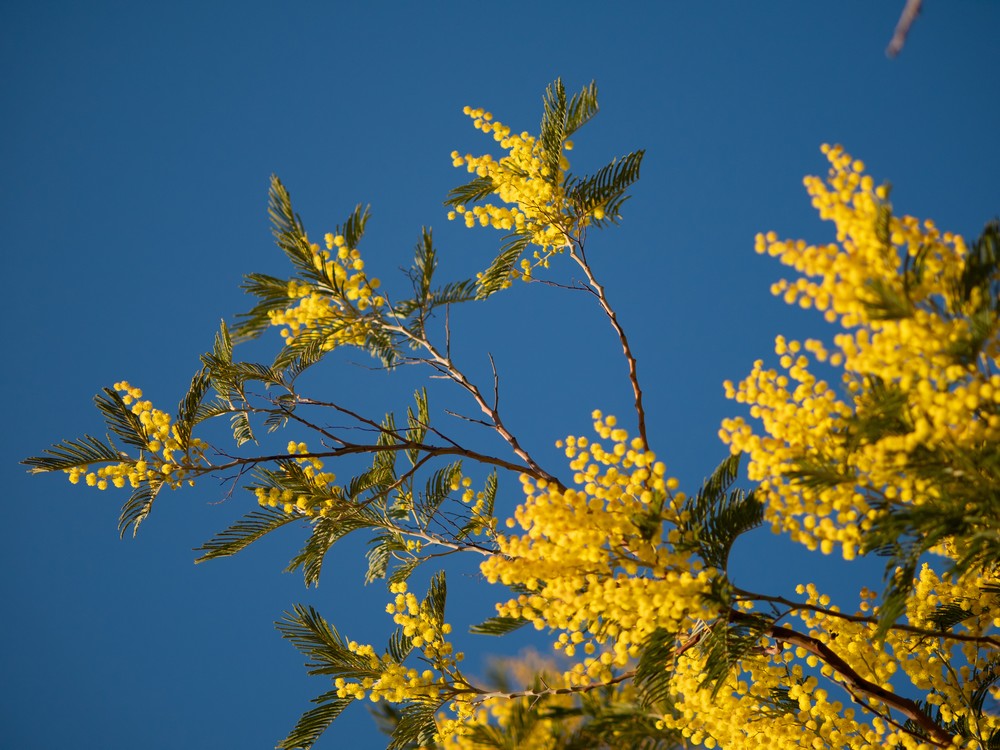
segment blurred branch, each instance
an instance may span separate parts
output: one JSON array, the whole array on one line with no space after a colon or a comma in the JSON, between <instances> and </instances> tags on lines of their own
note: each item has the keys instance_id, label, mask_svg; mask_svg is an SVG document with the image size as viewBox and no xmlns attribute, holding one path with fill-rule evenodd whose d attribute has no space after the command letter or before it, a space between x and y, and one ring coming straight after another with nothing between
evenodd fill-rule
<instances>
[{"instance_id":1,"label":"blurred branch","mask_svg":"<svg viewBox=\"0 0 1000 750\"><path fill-rule=\"evenodd\" d=\"M892 38L886 49L886 55L891 58L896 57L901 51L905 43L911 27L921 10L922 0L907 0L896 27Z\"/></svg>"}]
</instances>

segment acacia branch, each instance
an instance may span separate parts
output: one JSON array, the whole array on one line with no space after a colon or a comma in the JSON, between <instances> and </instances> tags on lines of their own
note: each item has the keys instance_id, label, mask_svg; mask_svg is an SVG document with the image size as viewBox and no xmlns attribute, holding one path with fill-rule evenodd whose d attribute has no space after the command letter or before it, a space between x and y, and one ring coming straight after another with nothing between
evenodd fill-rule
<instances>
[{"instance_id":1,"label":"acacia branch","mask_svg":"<svg viewBox=\"0 0 1000 750\"><path fill-rule=\"evenodd\" d=\"M255 465L285 460L295 460L307 458L335 458L347 455L369 454L393 451L414 450L426 453L428 457L446 456L450 455L461 456L480 463L506 469L514 472L525 473L541 478L547 478L547 475L537 474L522 465L460 447L450 446L438 446L417 442L404 440L392 445L369 445L345 443L343 447L327 451L313 451L295 454L277 454L242 458L228 456L229 462L206 467L196 466L182 466L185 470L204 474L227 470L232 468Z\"/></svg>"},{"instance_id":2,"label":"acacia branch","mask_svg":"<svg viewBox=\"0 0 1000 750\"><path fill-rule=\"evenodd\" d=\"M618 320L616 313L608 301L604 287L597 280L585 257L582 252L582 246L578 253L576 243L568 243L570 257L576 262L585 273L589 287L597 297L601 306L618 336L625 357L628 364L630 382L634 396L635 409L638 423L638 432L645 448L649 447L647 436L643 398L643 394L638 380L636 360L632 352L625 332Z\"/></svg>"},{"instance_id":3,"label":"acacia branch","mask_svg":"<svg viewBox=\"0 0 1000 750\"><path fill-rule=\"evenodd\" d=\"M813 611L828 616L852 622L875 625L879 624L877 618L861 615L851 615L817 605L797 602L778 596L758 594L740 589L734 588L737 598L742 600L771 602L788 606L791 611ZM932 637L985 645L1000 649L1000 641L990 636L977 636L955 633L903 624L893 624L888 629L925 637Z\"/></svg>"},{"instance_id":4,"label":"acacia branch","mask_svg":"<svg viewBox=\"0 0 1000 750\"><path fill-rule=\"evenodd\" d=\"M763 630L763 634L783 643L802 648L818 658L838 675L847 690L856 701L859 694L897 710L920 726L933 743L941 747L950 747L953 736L941 728L916 702L895 694L880 686L864 678L839 655L825 643L818 639L798 632L787 627L776 625L770 625ZM733 609L729 614L732 620L754 620L751 616Z\"/></svg>"},{"instance_id":5,"label":"acacia branch","mask_svg":"<svg viewBox=\"0 0 1000 750\"><path fill-rule=\"evenodd\" d=\"M494 430L508 443L515 454L527 464L534 476L555 484L562 492L567 488L558 478L544 470L520 444L517 439L504 424L496 404L491 406L477 386L466 377L447 353L442 355L427 338L417 336L402 326L383 324L385 330L399 334L421 347L430 355L430 359L423 361L466 390L473 398L483 413L489 417Z\"/></svg>"}]
</instances>

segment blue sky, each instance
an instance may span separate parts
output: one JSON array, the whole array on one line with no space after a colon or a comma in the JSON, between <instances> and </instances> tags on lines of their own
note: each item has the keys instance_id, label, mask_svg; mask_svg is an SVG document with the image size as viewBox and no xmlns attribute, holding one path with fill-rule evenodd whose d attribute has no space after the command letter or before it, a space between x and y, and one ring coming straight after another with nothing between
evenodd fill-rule
<instances>
[{"instance_id":1,"label":"blue sky","mask_svg":"<svg viewBox=\"0 0 1000 750\"><path fill-rule=\"evenodd\" d=\"M447 223L442 199L461 178L447 154L486 146L461 113L463 105L483 105L516 130L537 128L543 87L560 75L573 90L596 78L603 112L578 136L573 167L596 167L620 153L647 148L642 174L620 228L592 238L590 253L638 353L654 448L684 483L696 485L724 453L715 436L721 419L736 412L720 387L771 351L775 334L825 335L820 317L787 307L767 294L782 267L753 253L753 235L767 230L820 242L832 234L815 216L801 185L803 174L825 172L820 143L841 143L879 179L892 180L895 208L972 237L1000 210L1000 111L995 40L1000 3L928 1L900 58L888 61L884 53L903 2L786 2L455 4L6 2L0 10L0 93L4 114L0 211L4 232L7 427L2 438L7 499L0 554L3 563L0 668L6 677L0 730L12 748L273 747L324 685L306 678L299 655L278 637L271 623L296 602L312 603L349 635L374 638L388 631L384 588L362 585L361 545L334 552L320 588L306 591L299 576L279 573L303 537L291 531L231 560L193 566L193 549L251 507L253 499L208 484L162 498L136 540L119 541L115 527L121 496L71 486L61 477L28 477L16 462L63 438L101 430L92 395L125 378L167 409L177 402L219 323L249 306L237 287L243 272L285 273L266 220L267 177L279 174L314 236L330 230L360 202L372 204L373 220L362 248L371 272L395 284L423 225L433 225L446 273L467 277L484 266L499 237ZM532 449L555 464L554 439L587 431L592 408L627 416L630 392L612 333L595 306L535 285L453 314L454 344L475 376L488 377L487 351L498 361L509 421ZM786 589L799 580L840 581L880 570L863 562L849 569L802 554L764 532L736 551L746 582ZM351 354L311 376L316 396L330 395L371 414L405 406L417 375L371 373ZM343 715L319 747L379 747L381 741L363 709ZM453 573L451 602L457 624L490 612L471 567ZM472 409L438 386L432 404ZM468 649L515 650L524 644L489 641ZM516 499L517 483L507 480L505 502ZM268 359L273 341L250 349Z\"/></svg>"}]
</instances>

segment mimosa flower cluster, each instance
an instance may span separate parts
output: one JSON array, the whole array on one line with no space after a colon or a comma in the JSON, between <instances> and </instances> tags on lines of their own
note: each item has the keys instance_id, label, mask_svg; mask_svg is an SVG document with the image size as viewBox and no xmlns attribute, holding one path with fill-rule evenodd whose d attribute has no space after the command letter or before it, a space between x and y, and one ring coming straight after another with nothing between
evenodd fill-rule
<instances>
[{"instance_id":1,"label":"mimosa flower cluster","mask_svg":"<svg viewBox=\"0 0 1000 750\"><path fill-rule=\"evenodd\" d=\"M325 237L326 250L315 243L309 243L315 269L323 279L322 283L292 278L288 283L288 298L297 302L284 310L269 311L269 316L272 326L284 326L279 333L289 344L306 331L319 330L322 336L322 348L328 351L340 345L363 346L371 324L366 315L384 305L384 298L374 293L381 286L377 278L368 279L364 271L364 263L358 250L347 246L344 236L327 233Z\"/></svg>"},{"instance_id":2,"label":"mimosa flower cluster","mask_svg":"<svg viewBox=\"0 0 1000 750\"><path fill-rule=\"evenodd\" d=\"M453 165L492 182L494 194L504 202L500 205L489 203L472 206L458 204L448 215L449 219L462 219L467 227L487 226L506 231L529 232L532 244L539 247L531 259L522 258L514 275L530 281L534 268L547 268L552 255L562 251L571 241L572 233L588 224L591 217L599 220L604 217L603 208L597 207L587 216L574 217L567 200L564 185L565 172L570 168L566 153L574 148L571 140L564 140L557 171L553 172L544 155L540 139L525 132L513 134L511 128L494 119L492 114L482 109L467 107L462 111L471 118L476 129L492 137L508 153L499 160L489 154L475 156L452 151L451 156Z\"/></svg>"},{"instance_id":3,"label":"mimosa flower cluster","mask_svg":"<svg viewBox=\"0 0 1000 750\"><path fill-rule=\"evenodd\" d=\"M940 449L957 454L1000 440L1000 341L996 318L982 331L983 320L942 294L957 285L969 255L963 237L938 230L932 222L889 215L888 190L863 173L864 165L837 147L823 147L832 168L826 181L810 177L804 182L821 217L835 222L838 242L816 246L800 241L780 241L774 233L757 236L757 252L771 254L803 275L796 282L777 282L772 291L789 302L821 311L827 321L838 322L847 331L834 335L832 351L821 340L789 341L779 335L775 348L782 369L768 368L758 359L749 376L737 385L725 383L727 396L750 406L750 416L761 421L760 433L741 417L725 420L720 435L733 451L749 453L749 479L758 481L775 531L787 531L795 540L828 553L838 546L847 560L854 557L874 515L871 498L882 498L891 503L934 503L939 488L907 467L920 453ZM877 395L889 388L901 401L899 424L873 440L852 439L851 425L866 418ZM974 329L986 342L973 360L962 362L954 356L955 347L970 339ZM827 366L843 369L841 390L817 376L815 370ZM799 481L810 470L837 477L834 486Z\"/></svg>"},{"instance_id":4,"label":"mimosa flower cluster","mask_svg":"<svg viewBox=\"0 0 1000 750\"><path fill-rule=\"evenodd\" d=\"M566 676L572 685L611 678L613 668L622 668L638 655L640 646L657 627L677 631L691 629L699 619L712 619L716 614L703 598L717 573L673 549L669 532L664 539L663 526L676 523L685 497L681 493L671 494L678 482L666 476L665 465L637 439L630 440L626 431L617 427L615 418L594 411L594 431L610 445L580 437L568 437L564 446L577 487L561 490L544 480L521 476L526 499L507 526L520 526L522 534L496 537L500 553L481 564L481 570L490 582L524 586L529 592L498 606L500 616L528 618L537 629L560 631L554 646L570 657L581 651L584 659Z\"/></svg>"},{"instance_id":5,"label":"mimosa flower cluster","mask_svg":"<svg viewBox=\"0 0 1000 750\"><path fill-rule=\"evenodd\" d=\"M137 418L147 439L146 449L135 460L124 455L121 462L100 467L92 472L87 465L63 470L69 475L69 482L76 484L83 478L86 484L104 491L110 485L116 488L122 488L127 484L135 490L143 482L163 483L173 488L179 487L186 481L193 485L190 475L206 467L204 452L208 444L197 438L192 438L185 443L172 420L169 414L153 407L150 401L142 399L142 390L125 381L114 383L113 388L120 393L123 401Z\"/></svg>"},{"instance_id":6,"label":"mimosa flower cluster","mask_svg":"<svg viewBox=\"0 0 1000 750\"><path fill-rule=\"evenodd\" d=\"M444 621L428 600L420 601L409 589L405 582L390 584L390 592L395 594L394 601L386 606L386 611L401 629L402 634L432 668L419 670L397 662L388 653L379 658L372 646L351 641L347 644L350 652L366 659L373 676L356 679L337 677L334 682L338 697L352 697L358 700L367 699L375 703L382 701L399 703L418 699L435 698L454 693L456 686L460 689L465 684L457 668L465 654L456 651L448 637L452 630L451 625ZM442 741L462 730L472 715L473 707L466 701L456 701L448 705L453 717L439 716L437 741Z\"/></svg>"},{"instance_id":7,"label":"mimosa flower cluster","mask_svg":"<svg viewBox=\"0 0 1000 750\"><path fill-rule=\"evenodd\" d=\"M561 174L551 174L544 158L540 141L527 132L513 134L508 126L493 120L492 114L481 109L466 106L462 112L472 118L475 128L492 136L508 154L497 161L490 153L481 156L461 155L455 150L451 155L455 167L465 166L469 172L492 181L495 193L506 205L487 204L470 208L459 204L449 215L450 220L461 216L469 228L477 224L507 231L531 231L533 243L545 249L558 248L566 244L565 229L559 225L564 206ZM563 170L568 169L568 160L563 156L561 166Z\"/></svg>"},{"instance_id":8,"label":"mimosa flower cluster","mask_svg":"<svg viewBox=\"0 0 1000 750\"><path fill-rule=\"evenodd\" d=\"M812 650L765 637L756 652L743 659L715 696L702 687L705 654L693 649L678 658L671 683L677 714L663 716L661 727L678 730L695 744L708 748L806 748L848 747L858 750L876 750L887 747L927 750L937 747L904 730L897 722L886 720L886 708L880 701L851 684L833 666L820 660ZM871 602L878 594L865 588L853 620L839 616L840 609L810 583L795 588L811 608L793 612L811 638L834 649L852 673L851 679L859 678L890 693L906 692L900 682L907 677L913 688L925 692L929 703L942 707L942 719L947 722L962 718L971 723L973 735L988 740L1000 726L997 717L977 717L970 707L979 682L989 678L990 651L967 642L890 630L883 648L872 648L876 625L858 618L878 613ZM915 596L909 602L910 622L931 625L918 614L962 594L955 586L938 580L926 566ZM988 620L968 620L968 633L980 635L989 627ZM981 741L956 739L955 747L981 750ZM777 709L775 695L797 704L797 710ZM970 601L970 614L974 617L977 604ZM967 660L957 671L949 666ZM859 708L844 704L850 698ZM983 679L969 679L980 673Z\"/></svg>"},{"instance_id":9,"label":"mimosa flower cluster","mask_svg":"<svg viewBox=\"0 0 1000 750\"><path fill-rule=\"evenodd\" d=\"M285 484L295 484L298 490L285 486L254 487L254 492L258 502L261 506L282 508L287 514L298 513L309 518L329 515L335 509L340 490L334 484L336 477L334 473L322 471L324 464L321 458L310 455L307 444L303 442L289 441L286 448L287 452L290 456L298 456L293 460L301 467L300 471L293 472L286 467L282 469L281 476Z\"/></svg>"}]
</instances>

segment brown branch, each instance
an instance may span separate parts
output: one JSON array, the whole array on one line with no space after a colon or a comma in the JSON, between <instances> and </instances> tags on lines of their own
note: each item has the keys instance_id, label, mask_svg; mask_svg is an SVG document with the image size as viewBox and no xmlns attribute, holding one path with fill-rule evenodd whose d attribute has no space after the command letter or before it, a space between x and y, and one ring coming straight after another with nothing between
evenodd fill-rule
<instances>
[{"instance_id":1,"label":"brown branch","mask_svg":"<svg viewBox=\"0 0 1000 750\"><path fill-rule=\"evenodd\" d=\"M941 747L950 747L953 737L942 728L912 700L895 694L880 686L862 677L838 654L825 643L816 638L804 635L785 626L771 625L763 630L764 634L774 639L793 646L800 647L818 658L832 669L841 679L847 690L857 702L858 693L896 710L920 726L933 743ZM734 610L729 613L732 620L754 620L752 616Z\"/></svg>"},{"instance_id":2,"label":"brown branch","mask_svg":"<svg viewBox=\"0 0 1000 750\"><path fill-rule=\"evenodd\" d=\"M465 457L483 464L491 465L520 473L526 473L542 478L548 479L548 475L535 473L530 469L522 465L460 447L435 446L422 443L404 440L392 445L367 445L346 443L343 447L327 451L314 451L298 454L278 454L241 458L226 455L230 462L205 467L180 465L184 470L203 475L238 467L255 465L283 460L294 460L306 458L334 458L350 455L408 450L413 449L428 454L429 457L453 455Z\"/></svg>"},{"instance_id":3,"label":"brown branch","mask_svg":"<svg viewBox=\"0 0 1000 750\"><path fill-rule=\"evenodd\" d=\"M531 470L529 473L557 486L560 491L565 491L566 487L558 478L544 470L520 444L517 439L504 424L497 407L489 404L478 387L468 379L447 354L442 355L427 338L416 336L403 326L383 325L385 330L399 334L420 346L430 355L430 359L422 360L427 364L440 372L468 392L473 398L483 413L489 417L494 430L506 441L516 455L524 461Z\"/></svg>"},{"instance_id":4,"label":"brown branch","mask_svg":"<svg viewBox=\"0 0 1000 750\"><path fill-rule=\"evenodd\" d=\"M774 596L758 594L740 589L734 588L737 597L742 600L771 602L788 606L792 611L803 610L812 611L843 620L858 623L878 625L877 618L861 615L852 615L815 605L793 601L780 596ZM893 624L888 629L903 632L923 637L932 637L991 646L995 648L1000 648L1000 641L990 636L974 636L937 630L902 624Z\"/></svg>"},{"instance_id":5,"label":"brown branch","mask_svg":"<svg viewBox=\"0 0 1000 750\"><path fill-rule=\"evenodd\" d=\"M576 243L568 243L570 257L576 262L585 273L589 286L597 297L601 306L618 336L623 352L628 364L630 382L634 396L635 409L638 423L638 431L645 448L649 447L647 436L643 398L643 394L639 384L637 373L636 360L632 352L626 335L618 320L616 313L608 301L604 287L598 282L582 252L578 252Z\"/></svg>"},{"instance_id":6,"label":"brown branch","mask_svg":"<svg viewBox=\"0 0 1000 750\"><path fill-rule=\"evenodd\" d=\"M886 49L886 55L891 58L896 57L901 51L905 43L911 28L921 10L922 0L907 0L896 27L892 38Z\"/></svg>"}]
</instances>

